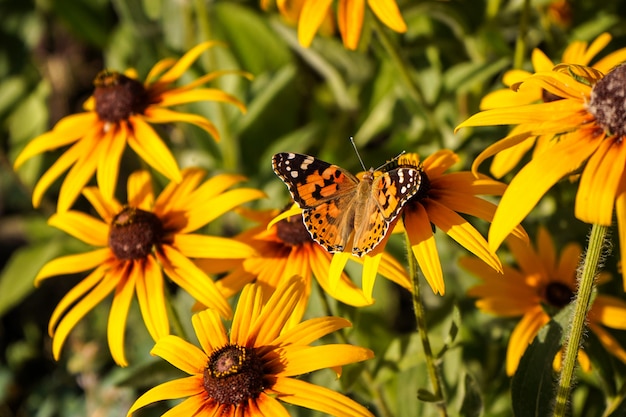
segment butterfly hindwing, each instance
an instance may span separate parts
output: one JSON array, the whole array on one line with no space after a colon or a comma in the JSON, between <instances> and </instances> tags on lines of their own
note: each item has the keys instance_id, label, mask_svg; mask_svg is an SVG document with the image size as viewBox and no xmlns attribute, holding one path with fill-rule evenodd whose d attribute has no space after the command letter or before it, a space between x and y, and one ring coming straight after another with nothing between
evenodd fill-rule
<instances>
[{"instance_id":1,"label":"butterfly hindwing","mask_svg":"<svg viewBox=\"0 0 626 417\"><path fill-rule=\"evenodd\" d=\"M358 185L358 181L352 174L338 166L326 162L308 155L293 153L279 153L273 156L273 168L275 172L287 186L295 202L303 209L310 208L349 192Z\"/></svg>"}]
</instances>

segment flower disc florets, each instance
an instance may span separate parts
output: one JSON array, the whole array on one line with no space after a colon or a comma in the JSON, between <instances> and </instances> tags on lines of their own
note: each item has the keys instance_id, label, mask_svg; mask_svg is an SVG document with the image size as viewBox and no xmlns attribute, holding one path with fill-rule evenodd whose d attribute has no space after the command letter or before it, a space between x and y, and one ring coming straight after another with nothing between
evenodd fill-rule
<instances>
[{"instance_id":1,"label":"flower disc florets","mask_svg":"<svg viewBox=\"0 0 626 417\"><path fill-rule=\"evenodd\" d=\"M236 345L227 345L212 353L204 372L204 388L209 397L221 404L233 406L246 403L251 399L256 399L265 388L264 379L263 362L253 348L248 348Z\"/></svg>"},{"instance_id":2,"label":"flower disc florets","mask_svg":"<svg viewBox=\"0 0 626 417\"><path fill-rule=\"evenodd\" d=\"M150 104L147 91L142 83L117 72L113 72L105 70L99 73L94 81L95 88L94 95L96 112L101 120L113 123L128 119L132 114L142 114Z\"/></svg>"},{"instance_id":3,"label":"flower disc florets","mask_svg":"<svg viewBox=\"0 0 626 417\"><path fill-rule=\"evenodd\" d=\"M109 232L108 243L110 248L117 258L121 260L142 259L150 254L154 246L159 244L163 236L163 228L161 220L153 213L144 211L133 207L125 207L122 211L115 216L111 224Z\"/></svg>"},{"instance_id":4,"label":"flower disc florets","mask_svg":"<svg viewBox=\"0 0 626 417\"><path fill-rule=\"evenodd\" d=\"M607 133L618 136L620 139L626 135L626 65L620 65L610 72L604 77L596 83L591 92L591 98L588 107L588 111L595 117L597 124L604 128Z\"/></svg>"}]
</instances>

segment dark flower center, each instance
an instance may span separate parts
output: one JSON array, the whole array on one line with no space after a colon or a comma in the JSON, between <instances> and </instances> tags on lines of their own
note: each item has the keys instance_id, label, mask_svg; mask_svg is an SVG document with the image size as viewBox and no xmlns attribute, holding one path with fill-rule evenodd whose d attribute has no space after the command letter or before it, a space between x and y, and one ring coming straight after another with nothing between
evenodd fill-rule
<instances>
[{"instance_id":1,"label":"dark flower center","mask_svg":"<svg viewBox=\"0 0 626 417\"><path fill-rule=\"evenodd\" d=\"M544 292L544 299L549 306L554 307L558 309L562 309L570 303L574 294L571 288L563 283L557 282L551 282L545 287Z\"/></svg>"},{"instance_id":2,"label":"dark flower center","mask_svg":"<svg viewBox=\"0 0 626 417\"><path fill-rule=\"evenodd\" d=\"M117 72L104 70L99 73L94 81L95 91L94 90L95 109L100 119L104 121L115 123L127 119L134 114L142 114L150 103L147 92L142 83Z\"/></svg>"},{"instance_id":3,"label":"dark flower center","mask_svg":"<svg viewBox=\"0 0 626 417\"><path fill-rule=\"evenodd\" d=\"M235 345L226 345L212 353L203 374L204 388L209 397L220 404L233 406L246 403L250 399L258 398L259 394L265 389L263 362L254 349Z\"/></svg>"},{"instance_id":4,"label":"dark flower center","mask_svg":"<svg viewBox=\"0 0 626 417\"><path fill-rule=\"evenodd\" d=\"M612 135L616 135L620 138L626 135L626 65L620 65L611 71L595 84L591 92L591 98L588 106L588 110L595 118L598 124L608 133Z\"/></svg>"},{"instance_id":5,"label":"dark flower center","mask_svg":"<svg viewBox=\"0 0 626 417\"><path fill-rule=\"evenodd\" d=\"M286 244L292 246L298 246L307 243L309 243L313 241L303 222L302 216L298 215L279 221L276 225L278 238Z\"/></svg>"},{"instance_id":6,"label":"dark flower center","mask_svg":"<svg viewBox=\"0 0 626 417\"><path fill-rule=\"evenodd\" d=\"M118 259L122 260L139 259L144 258L151 253L153 246L158 245L163 237L163 227L160 219L155 214L131 207L125 207L120 213L115 216L110 226L108 242L110 248Z\"/></svg>"}]
</instances>

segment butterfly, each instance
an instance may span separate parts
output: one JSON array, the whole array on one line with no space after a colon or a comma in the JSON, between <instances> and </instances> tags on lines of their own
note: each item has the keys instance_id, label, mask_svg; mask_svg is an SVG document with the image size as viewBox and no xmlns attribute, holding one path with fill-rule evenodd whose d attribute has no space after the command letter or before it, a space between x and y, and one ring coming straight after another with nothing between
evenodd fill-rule
<instances>
[{"instance_id":1,"label":"butterfly","mask_svg":"<svg viewBox=\"0 0 626 417\"><path fill-rule=\"evenodd\" d=\"M313 240L318 243L331 253L344 251L345 247L350 247L350 252L360 258L375 248L385 236L391 223L397 218L404 204L418 192L422 181L421 170L417 168L398 166L388 171L370 170L365 172L360 180L343 168L308 155L293 153L277 153L272 158L273 170L286 185L295 202L303 211L303 221Z\"/></svg>"}]
</instances>

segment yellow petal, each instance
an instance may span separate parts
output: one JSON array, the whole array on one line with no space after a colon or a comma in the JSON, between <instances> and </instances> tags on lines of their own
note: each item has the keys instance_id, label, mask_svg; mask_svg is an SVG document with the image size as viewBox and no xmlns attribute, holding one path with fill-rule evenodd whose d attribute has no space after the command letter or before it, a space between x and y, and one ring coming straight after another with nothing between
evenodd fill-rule
<instances>
[{"instance_id":1,"label":"yellow petal","mask_svg":"<svg viewBox=\"0 0 626 417\"><path fill-rule=\"evenodd\" d=\"M99 123L96 113L81 113L68 116L60 120L51 131L45 133L31 140L23 150L19 154L14 163L14 167L16 170L27 160L38 154L64 146L76 141L86 134L96 126L96 131Z\"/></svg>"},{"instance_id":2,"label":"yellow petal","mask_svg":"<svg viewBox=\"0 0 626 417\"><path fill-rule=\"evenodd\" d=\"M626 178L622 178L622 182L619 193L616 199L616 214L618 230L619 245L620 257L622 260L626 259L626 185L625 187ZM626 293L626 268L622 265L621 272L622 274L623 288Z\"/></svg>"},{"instance_id":3,"label":"yellow petal","mask_svg":"<svg viewBox=\"0 0 626 417\"><path fill-rule=\"evenodd\" d=\"M532 51L531 59L533 66L534 70L537 72L551 71L554 66L553 61L548 58L540 49L536 48ZM570 62L574 63L574 61L569 60L565 60L562 62ZM564 52L564 58L566 53ZM508 85L512 85L512 83Z\"/></svg>"},{"instance_id":4,"label":"yellow petal","mask_svg":"<svg viewBox=\"0 0 626 417\"><path fill-rule=\"evenodd\" d=\"M530 137L511 147L501 150L495 155L490 168L490 173L496 178L501 178L512 170L522 159L533 146L535 143L535 137Z\"/></svg>"},{"instance_id":5,"label":"yellow petal","mask_svg":"<svg viewBox=\"0 0 626 417\"><path fill-rule=\"evenodd\" d=\"M113 297L113 301L110 309L107 329L108 343L110 351L114 360L119 366L124 367L128 365L125 355L124 346L124 338L126 330L126 323L130 306L134 292L136 280L141 279L140 274L142 273L140 263L135 261L131 261L126 264L129 271L125 280L119 280Z\"/></svg>"},{"instance_id":6,"label":"yellow petal","mask_svg":"<svg viewBox=\"0 0 626 417\"><path fill-rule=\"evenodd\" d=\"M160 401L195 396L204 392L202 376L195 375L189 377L172 380L159 385L146 392L135 401L127 413L127 417L129 417L137 410L147 405ZM203 400L202 405L207 404ZM193 415L193 413L189 413L188 415Z\"/></svg>"},{"instance_id":7,"label":"yellow petal","mask_svg":"<svg viewBox=\"0 0 626 417\"><path fill-rule=\"evenodd\" d=\"M183 104L205 101L209 101L229 103L235 105L242 113L246 114L246 105L235 97L221 90L214 88L197 88L189 91L170 91L163 94L161 100L158 104L159 107L168 107Z\"/></svg>"},{"instance_id":8,"label":"yellow petal","mask_svg":"<svg viewBox=\"0 0 626 417\"><path fill-rule=\"evenodd\" d=\"M84 213L76 211L70 211L62 213L53 214L48 221L48 224L57 228L91 245L100 247L108 245L108 239L109 225Z\"/></svg>"},{"instance_id":9,"label":"yellow petal","mask_svg":"<svg viewBox=\"0 0 626 417\"><path fill-rule=\"evenodd\" d=\"M329 316L327 317L317 317L300 323L287 331L282 333L274 342L275 346L282 346L294 344L297 345L308 345L317 340L337 330L344 328L352 327L352 325L348 320L338 317Z\"/></svg>"},{"instance_id":10,"label":"yellow petal","mask_svg":"<svg viewBox=\"0 0 626 417\"><path fill-rule=\"evenodd\" d=\"M626 302L616 297L603 294L597 296L589 314L589 320L602 325L616 329L626 330Z\"/></svg>"},{"instance_id":11,"label":"yellow petal","mask_svg":"<svg viewBox=\"0 0 626 417\"><path fill-rule=\"evenodd\" d=\"M444 174L446 171L460 160L459 156L450 150L444 149L429 155L423 162L423 167L431 180Z\"/></svg>"},{"instance_id":12,"label":"yellow petal","mask_svg":"<svg viewBox=\"0 0 626 417\"><path fill-rule=\"evenodd\" d=\"M525 351L532 342L542 326L549 322L549 316L543 310L539 304L535 308L527 312L516 326L511 335L508 345L506 361L506 371L509 376L514 374L521 358Z\"/></svg>"},{"instance_id":13,"label":"yellow petal","mask_svg":"<svg viewBox=\"0 0 626 417\"><path fill-rule=\"evenodd\" d=\"M590 328L598 338L606 350L619 359L624 363L626 363L626 351L622 347L618 341L609 333L599 326L593 323L589 323Z\"/></svg>"},{"instance_id":14,"label":"yellow petal","mask_svg":"<svg viewBox=\"0 0 626 417\"><path fill-rule=\"evenodd\" d=\"M404 225L410 240L413 252L424 276L434 293L443 295L445 292L445 287L441 265L430 221L427 212L421 204L415 204L410 211L405 213Z\"/></svg>"},{"instance_id":15,"label":"yellow petal","mask_svg":"<svg viewBox=\"0 0 626 417\"><path fill-rule=\"evenodd\" d=\"M328 273L328 279L332 292L336 291L339 282L346 265L352 254L345 252L333 253Z\"/></svg>"},{"instance_id":16,"label":"yellow petal","mask_svg":"<svg viewBox=\"0 0 626 417\"><path fill-rule=\"evenodd\" d=\"M612 221L613 209L626 162L626 149L621 140L604 139L590 158L585 167L581 176L575 203L575 216L582 221L589 223L610 226Z\"/></svg>"},{"instance_id":17,"label":"yellow petal","mask_svg":"<svg viewBox=\"0 0 626 417\"><path fill-rule=\"evenodd\" d=\"M132 173L128 178L127 191L127 201L130 206L148 211L150 211L154 205L154 196L150 173L146 170L140 170Z\"/></svg>"},{"instance_id":18,"label":"yellow petal","mask_svg":"<svg viewBox=\"0 0 626 417\"><path fill-rule=\"evenodd\" d=\"M70 255L54 259L45 264L38 273L35 279L35 285L38 286L43 279L58 275L72 274L89 270L97 266L114 257L109 248L109 247L93 251L74 255Z\"/></svg>"},{"instance_id":19,"label":"yellow petal","mask_svg":"<svg viewBox=\"0 0 626 417\"><path fill-rule=\"evenodd\" d=\"M249 400L247 407L250 411L250 416L258 416L285 417L290 417L291 415L279 401L271 396L262 392L256 400Z\"/></svg>"},{"instance_id":20,"label":"yellow petal","mask_svg":"<svg viewBox=\"0 0 626 417\"><path fill-rule=\"evenodd\" d=\"M102 272L98 269L89 276L67 294L57 306L50 320L49 332L53 335L52 348L53 355L57 361L60 356L60 352L67 337L71 331L80 320L109 294L111 293L119 281L119 278L107 273L95 287L89 291L91 285L100 278ZM90 292L74 305L63 317L56 328L53 328L61 313L67 309L74 301L80 297L79 292L85 293L86 291Z\"/></svg>"},{"instance_id":21,"label":"yellow petal","mask_svg":"<svg viewBox=\"0 0 626 417\"><path fill-rule=\"evenodd\" d=\"M495 251L513 228L521 222L551 186L566 175L574 171L594 152L599 141L594 141L593 138L578 137L577 140L562 141L555 145L550 152L543 153L532 160L514 177L501 200L489 231L489 242L491 249Z\"/></svg>"},{"instance_id":22,"label":"yellow petal","mask_svg":"<svg viewBox=\"0 0 626 417\"><path fill-rule=\"evenodd\" d=\"M532 132L528 131L524 131L519 134L520 130L526 129L529 126L521 125L513 129L509 135L502 139L490 145L479 154L475 159L472 164L471 170L474 175L478 175L478 168L486 159L502 152L518 146L522 143L529 140L534 142L535 138Z\"/></svg>"},{"instance_id":23,"label":"yellow petal","mask_svg":"<svg viewBox=\"0 0 626 417\"><path fill-rule=\"evenodd\" d=\"M361 34L365 9L365 0L341 0L337 7L337 22L343 41L345 47L352 50L356 50Z\"/></svg>"},{"instance_id":24,"label":"yellow petal","mask_svg":"<svg viewBox=\"0 0 626 417\"><path fill-rule=\"evenodd\" d=\"M246 258L255 254L254 249L248 245L233 239L214 236L191 234L175 234L172 245L178 249L182 254L190 258L225 258L229 259Z\"/></svg>"},{"instance_id":25,"label":"yellow petal","mask_svg":"<svg viewBox=\"0 0 626 417\"><path fill-rule=\"evenodd\" d=\"M99 155L97 170L97 182L103 195L109 200L113 199L115 192L115 188L117 184L118 175L122 154L126 146L126 138L128 135L127 128L122 124L119 129L111 129L102 140L108 143Z\"/></svg>"},{"instance_id":26,"label":"yellow petal","mask_svg":"<svg viewBox=\"0 0 626 417\"><path fill-rule=\"evenodd\" d=\"M181 181L182 177L177 164L173 156L170 151L153 129L139 117L132 117L132 130L128 138L128 144L142 159L156 170L172 181L177 182Z\"/></svg>"},{"instance_id":27,"label":"yellow petal","mask_svg":"<svg viewBox=\"0 0 626 417\"><path fill-rule=\"evenodd\" d=\"M323 21L332 2L332 0L305 0L298 22L298 40L301 46L306 48L309 47L315 35Z\"/></svg>"},{"instance_id":28,"label":"yellow petal","mask_svg":"<svg viewBox=\"0 0 626 417\"><path fill-rule=\"evenodd\" d=\"M277 378L271 390L276 393L278 398L284 402L311 409L320 411L326 414L338 417L373 417L373 414L364 407L345 396L329 389L303 381L291 378Z\"/></svg>"},{"instance_id":29,"label":"yellow petal","mask_svg":"<svg viewBox=\"0 0 626 417\"><path fill-rule=\"evenodd\" d=\"M146 110L144 118L148 123L162 123L183 122L195 125L203 129L218 142L220 141L220 136L219 132L213 123L205 117L195 114L179 112L163 108L152 107Z\"/></svg>"},{"instance_id":30,"label":"yellow petal","mask_svg":"<svg viewBox=\"0 0 626 417\"><path fill-rule=\"evenodd\" d=\"M195 62L204 51L211 47L219 45L223 46L223 43L215 41L207 41L197 45L186 53L164 74L159 78L158 83L168 84L180 78L185 71Z\"/></svg>"},{"instance_id":31,"label":"yellow petal","mask_svg":"<svg viewBox=\"0 0 626 417\"><path fill-rule=\"evenodd\" d=\"M144 262L142 276L137 277L135 284L138 302L144 323L154 341L158 341L162 337L169 334L169 322L166 309L166 302L164 294L164 282L161 269L153 256L148 256L141 262ZM135 268L138 266L136 261Z\"/></svg>"},{"instance_id":32,"label":"yellow petal","mask_svg":"<svg viewBox=\"0 0 626 417\"><path fill-rule=\"evenodd\" d=\"M166 335L157 341L150 353L160 357L167 361L174 366L191 375L198 374L202 375L208 363L208 356L204 352L194 345L177 336L171 335Z\"/></svg>"},{"instance_id":33,"label":"yellow petal","mask_svg":"<svg viewBox=\"0 0 626 417\"><path fill-rule=\"evenodd\" d=\"M278 360L281 364L281 370L275 375L280 376L292 376L299 375L321 369L345 365L370 359L374 357L374 353L370 350L365 348L344 344L327 344L324 345L305 348L289 349L290 348L281 349L281 356Z\"/></svg>"},{"instance_id":34,"label":"yellow petal","mask_svg":"<svg viewBox=\"0 0 626 417\"><path fill-rule=\"evenodd\" d=\"M388 27L397 32L403 33L406 32L407 28L406 24L402 17L395 0L368 0L368 4L376 16Z\"/></svg>"},{"instance_id":35,"label":"yellow petal","mask_svg":"<svg viewBox=\"0 0 626 417\"><path fill-rule=\"evenodd\" d=\"M241 293L232 322L230 332L230 340L231 344L237 344L243 346L248 346L249 338L249 333L263 310L263 293L260 285L250 284L244 287Z\"/></svg>"},{"instance_id":36,"label":"yellow petal","mask_svg":"<svg viewBox=\"0 0 626 417\"><path fill-rule=\"evenodd\" d=\"M220 348L228 344L228 339L226 333L226 331L220 318L216 311L209 309L207 309L196 314L192 318L192 324L196 335L202 348L207 355Z\"/></svg>"},{"instance_id":37,"label":"yellow petal","mask_svg":"<svg viewBox=\"0 0 626 417\"><path fill-rule=\"evenodd\" d=\"M185 290L195 299L208 307L215 308L222 317L229 318L232 314L231 308L220 292L216 288L215 284L210 277L209 277L176 249L167 245L161 245L161 251L157 252L157 256L166 274L178 285Z\"/></svg>"},{"instance_id":38,"label":"yellow petal","mask_svg":"<svg viewBox=\"0 0 626 417\"><path fill-rule=\"evenodd\" d=\"M82 192L85 197L108 226L113 221L114 216L122 211L122 205L115 199L105 199L100 191L97 187L86 187Z\"/></svg>"},{"instance_id":39,"label":"yellow petal","mask_svg":"<svg viewBox=\"0 0 626 417\"><path fill-rule=\"evenodd\" d=\"M373 302L372 295L374 285L376 276L378 272L378 268L382 259L383 252L380 252L373 255L366 255L363 260L362 286L364 295L366 296L368 300Z\"/></svg>"}]
</instances>

